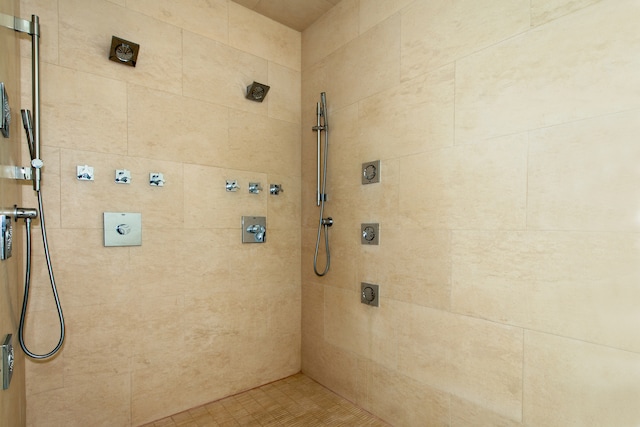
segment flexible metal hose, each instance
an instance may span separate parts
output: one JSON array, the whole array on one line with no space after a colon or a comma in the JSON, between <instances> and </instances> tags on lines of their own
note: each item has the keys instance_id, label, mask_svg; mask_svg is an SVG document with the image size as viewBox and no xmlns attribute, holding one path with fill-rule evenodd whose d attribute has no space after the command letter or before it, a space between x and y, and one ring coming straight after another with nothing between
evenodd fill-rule
<instances>
[{"instance_id":1,"label":"flexible metal hose","mask_svg":"<svg viewBox=\"0 0 640 427\"><path fill-rule=\"evenodd\" d=\"M46 359L51 357L57 353L63 345L65 334L64 318L58 294L52 267L46 231L41 189L37 193L40 216L40 223L44 249L50 282L58 314L60 327L60 337L58 343L54 349L45 354L35 354L28 349L24 340L24 331L28 302L30 288L31 262L32 253L31 248L31 218L25 218L26 230L26 268L24 292L23 301L18 333L20 345L23 351L30 357L36 359Z\"/></svg>"}]
</instances>

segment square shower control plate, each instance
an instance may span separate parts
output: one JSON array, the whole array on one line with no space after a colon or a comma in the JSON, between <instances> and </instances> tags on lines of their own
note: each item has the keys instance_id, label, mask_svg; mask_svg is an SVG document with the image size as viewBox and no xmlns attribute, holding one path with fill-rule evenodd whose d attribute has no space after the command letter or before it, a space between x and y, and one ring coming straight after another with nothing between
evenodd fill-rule
<instances>
[{"instance_id":1,"label":"square shower control plate","mask_svg":"<svg viewBox=\"0 0 640 427\"><path fill-rule=\"evenodd\" d=\"M142 244L141 239L141 213L122 213L104 212L104 246L139 246Z\"/></svg>"}]
</instances>

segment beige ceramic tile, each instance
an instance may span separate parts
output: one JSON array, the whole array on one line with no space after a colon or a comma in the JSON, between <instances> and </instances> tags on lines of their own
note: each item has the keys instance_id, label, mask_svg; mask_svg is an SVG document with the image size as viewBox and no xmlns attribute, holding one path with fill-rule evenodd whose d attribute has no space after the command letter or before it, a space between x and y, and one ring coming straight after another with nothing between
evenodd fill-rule
<instances>
[{"instance_id":1,"label":"beige ceramic tile","mask_svg":"<svg viewBox=\"0 0 640 427\"><path fill-rule=\"evenodd\" d=\"M358 4L356 0L345 0L322 16L302 33L302 69L306 70L358 36Z\"/></svg>"},{"instance_id":2,"label":"beige ceramic tile","mask_svg":"<svg viewBox=\"0 0 640 427\"><path fill-rule=\"evenodd\" d=\"M529 28L530 1L526 0L500 0L487 3L480 3L473 0L439 0L427 2L416 2L402 10L402 79L409 79L459 59L524 31Z\"/></svg>"},{"instance_id":3,"label":"beige ceramic tile","mask_svg":"<svg viewBox=\"0 0 640 427\"><path fill-rule=\"evenodd\" d=\"M31 359L25 359L25 373L26 395L30 396L44 392L63 388L63 369L64 357L61 353L60 355L47 361L47 363L39 363ZM17 376L12 379L12 387L14 386L13 381Z\"/></svg>"},{"instance_id":4,"label":"beige ceramic tile","mask_svg":"<svg viewBox=\"0 0 640 427\"><path fill-rule=\"evenodd\" d=\"M399 353L399 371L404 375L437 389L463 398L499 414L513 418L520 416L522 409L522 365L523 335L520 329L442 311L405 304L404 317L407 327L401 332L400 347L405 350Z\"/></svg>"},{"instance_id":5,"label":"beige ceramic tile","mask_svg":"<svg viewBox=\"0 0 640 427\"><path fill-rule=\"evenodd\" d=\"M321 346L316 346L317 343L309 343L309 348L303 351L308 355L306 364L307 368L304 372L313 372L309 376L340 396L352 401L362 400L366 394L367 380L366 374L362 370L362 366L367 366L367 361L351 352L346 351L327 343Z\"/></svg>"},{"instance_id":6,"label":"beige ceramic tile","mask_svg":"<svg viewBox=\"0 0 640 427\"><path fill-rule=\"evenodd\" d=\"M398 0L391 2L383 0L360 0L359 5L359 30L361 34L368 30L372 27L411 4L412 0Z\"/></svg>"},{"instance_id":7,"label":"beige ceramic tile","mask_svg":"<svg viewBox=\"0 0 640 427\"><path fill-rule=\"evenodd\" d=\"M58 6L58 1L42 0L20 0L20 18L27 20L32 20L31 15L38 15L40 26L39 50L41 63L58 64L58 33L59 29ZM32 44L32 37L20 37L20 51L22 56L31 60ZM31 65L27 68L23 68L23 73L31 74Z\"/></svg>"},{"instance_id":8,"label":"beige ceramic tile","mask_svg":"<svg viewBox=\"0 0 640 427\"><path fill-rule=\"evenodd\" d=\"M552 20L571 13L596 3L601 0L563 0L559 1L541 0L533 0L531 3L531 22L532 26L541 25Z\"/></svg>"},{"instance_id":9,"label":"beige ceramic tile","mask_svg":"<svg viewBox=\"0 0 640 427\"><path fill-rule=\"evenodd\" d=\"M522 422L499 415L491 411L454 396L451 396L451 427L475 427L481 425L485 426L504 427L519 427L523 426ZM519 421L522 416L517 416Z\"/></svg>"},{"instance_id":10,"label":"beige ceramic tile","mask_svg":"<svg viewBox=\"0 0 640 427\"><path fill-rule=\"evenodd\" d=\"M296 176L294 177L275 174L268 174L268 183L269 187L265 187L265 191L270 191L270 185L275 184L280 185L282 189L278 195L269 194L268 201L268 215L270 229L289 229L299 230L301 222L301 217L300 213L301 209L300 184L300 178Z\"/></svg>"},{"instance_id":11,"label":"beige ceramic tile","mask_svg":"<svg viewBox=\"0 0 640 427\"><path fill-rule=\"evenodd\" d=\"M93 376L89 381L60 389L34 395L29 398L30 408L27 412L27 426L33 427L61 425L73 426L92 425L131 425L130 409L130 375L112 374L106 375ZM70 399L75 403L71 405L65 404L66 399Z\"/></svg>"},{"instance_id":12,"label":"beige ceramic tile","mask_svg":"<svg viewBox=\"0 0 640 427\"><path fill-rule=\"evenodd\" d=\"M640 109L629 112L596 118L538 130L530 134L527 219L528 227L538 229L640 231L640 218L636 209L640 202L640 192L634 184L640 177L637 161L640 156L640 151L634 137L640 129Z\"/></svg>"},{"instance_id":13,"label":"beige ceramic tile","mask_svg":"<svg viewBox=\"0 0 640 427\"><path fill-rule=\"evenodd\" d=\"M598 426L605 425L637 425L640 421L640 408L637 404L640 399L640 355L555 336L528 331L525 338L524 419L526 425Z\"/></svg>"},{"instance_id":14,"label":"beige ceramic tile","mask_svg":"<svg viewBox=\"0 0 640 427\"><path fill-rule=\"evenodd\" d=\"M229 146L225 167L267 173L274 173L295 176L299 174L300 168L300 128L299 124L272 119L262 115L258 115L237 110L231 110L229 120ZM262 186L264 193L268 194L268 183L263 179Z\"/></svg>"},{"instance_id":15,"label":"beige ceramic tile","mask_svg":"<svg viewBox=\"0 0 640 427\"><path fill-rule=\"evenodd\" d=\"M636 235L570 232L470 232L457 231L452 234L452 306L455 311L528 328L576 338L640 352L637 324L640 314L635 303L640 296L637 284L640 274L637 261L640 245Z\"/></svg>"},{"instance_id":16,"label":"beige ceramic tile","mask_svg":"<svg viewBox=\"0 0 640 427\"><path fill-rule=\"evenodd\" d=\"M518 134L476 144L467 144L403 158L400 163L400 214L405 222L404 227L435 228L471 228L516 229L524 227L526 203L526 172L527 134Z\"/></svg>"},{"instance_id":17,"label":"beige ceramic tile","mask_svg":"<svg viewBox=\"0 0 640 427\"><path fill-rule=\"evenodd\" d=\"M301 75L300 71L296 71L279 65L270 61L268 65L269 82L270 90L267 95L270 101L268 105L269 117L290 122L299 124L301 117L301 109L300 105L301 95Z\"/></svg>"},{"instance_id":18,"label":"beige ceramic tile","mask_svg":"<svg viewBox=\"0 0 640 427\"><path fill-rule=\"evenodd\" d=\"M266 97L263 103L252 102L245 98L247 86L256 81L261 83L268 84L268 64L267 60L228 46L222 43L185 31L183 35L184 54L183 83L184 87L183 95L193 98L221 105L240 109L258 114L267 115L268 111L269 96Z\"/></svg>"},{"instance_id":19,"label":"beige ceramic tile","mask_svg":"<svg viewBox=\"0 0 640 427\"><path fill-rule=\"evenodd\" d=\"M445 393L433 389L411 378L377 364L371 364L369 372L368 409L393 425L415 426L420 425L449 427L449 396Z\"/></svg>"},{"instance_id":20,"label":"beige ceramic tile","mask_svg":"<svg viewBox=\"0 0 640 427\"><path fill-rule=\"evenodd\" d=\"M267 212L267 201L268 191L262 191L258 194L251 194L248 190L249 182L258 182L266 185L266 175L261 173L222 169L195 165L184 165L184 171L185 183L190 183L184 188L185 201L185 228L230 228L237 229L239 237L242 216L265 216ZM240 187L236 192L226 192L226 180L237 180Z\"/></svg>"},{"instance_id":21,"label":"beige ceramic tile","mask_svg":"<svg viewBox=\"0 0 640 427\"><path fill-rule=\"evenodd\" d=\"M127 0L126 4L127 8L139 12L188 31L199 34L211 39L226 42L228 38L228 0L211 0L207 1L189 0L178 3L168 0L161 1L153 0Z\"/></svg>"},{"instance_id":22,"label":"beige ceramic tile","mask_svg":"<svg viewBox=\"0 0 640 427\"><path fill-rule=\"evenodd\" d=\"M102 0L59 0L60 29L59 38L60 65L66 67L112 78L174 93L180 93L182 89L182 54L181 29L172 25L164 23L145 15ZM112 34L141 45L136 67L125 66L108 60Z\"/></svg>"},{"instance_id":23,"label":"beige ceramic tile","mask_svg":"<svg viewBox=\"0 0 640 427\"><path fill-rule=\"evenodd\" d=\"M400 49L400 20L399 16L394 16L375 27L338 50L313 67L309 77L313 81L318 74L324 75L318 80L321 91L326 91L328 99L331 103L331 109L339 109L394 86L400 82L400 65L398 61Z\"/></svg>"},{"instance_id":24,"label":"beige ceramic tile","mask_svg":"<svg viewBox=\"0 0 640 427\"><path fill-rule=\"evenodd\" d=\"M301 287L301 325L303 340L311 337L315 340L321 340L324 335L324 304L319 302L324 301L324 286L306 283L303 283Z\"/></svg>"},{"instance_id":25,"label":"beige ceramic tile","mask_svg":"<svg viewBox=\"0 0 640 427\"><path fill-rule=\"evenodd\" d=\"M229 3L229 44L233 47L297 71L301 70L301 34L297 31L293 30L234 3Z\"/></svg>"},{"instance_id":26,"label":"beige ceramic tile","mask_svg":"<svg viewBox=\"0 0 640 427\"><path fill-rule=\"evenodd\" d=\"M445 66L382 92L375 94L359 103L359 142L367 152L373 151L380 158L384 159L401 157L452 145L454 141L454 66Z\"/></svg>"},{"instance_id":27,"label":"beige ceramic tile","mask_svg":"<svg viewBox=\"0 0 640 427\"><path fill-rule=\"evenodd\" d=\"M350 290L336 288L328 285L325 289L324 311L325 315L325 321L324 328L326 341L331 344L364 357L369 357L371 349L369 329L370 321L368 307L360 303L360 295L359 290L352 286Z\"/></svg>"},{"instance_id":28,"label":"beige ceramic tile","mask_svg":"<svg viewBox=\"0 0 640 427\"><path fill-rule=\"evenodd\" d=\"M131 85L128 92L128 155L142 157L208 165L223 166L227 158L229 113L226 107L168 93Z\"/></svg>"},{"instance_id":29,"label":"beige ceramic tile","mask_svg":"<svg viewBox=\"0 0 640 427\"><path fill-rule=\"evenodd\" d=\"M386 248L378 257L374 257L378 267L378 276L380 283L384 284L385 297L434 308L448 309L450 305L451 279L450 250L450 231L438 230L404 229L391 226L387 224L383 224L380 233L381 243Z\"/></svg>"},{"instance_id":30,"label":"beige ceramic tile","mask_svg":"<svg viewBox=\"0 0 640 427\"><path fill-rule=\"evenodd\" d=\"M640 40L633 16L640 16L640 6L634 1L623 0L619 2L602 2L560 19L460 60L456 63L456 141L466 141L511 133L638 107L638 95L629 87L636 87L639 76L632 52L640 48Z\"/></svg>"},{"instance_id":31,"label":"beige ceramic tile","mask_svg":"<svg viewBox=\"0 0 640 427\"><path fill-rule=\"evenodd\" d=\"M126 85L122 82L101 77L87 73L47 64L42 64L41 95L41 129L42 143L51 146L109 153L118 153L122 154L126 151L127 107ZM86 103L87 99L99 99L97 103Z\"/></svg>"}]
</instances>

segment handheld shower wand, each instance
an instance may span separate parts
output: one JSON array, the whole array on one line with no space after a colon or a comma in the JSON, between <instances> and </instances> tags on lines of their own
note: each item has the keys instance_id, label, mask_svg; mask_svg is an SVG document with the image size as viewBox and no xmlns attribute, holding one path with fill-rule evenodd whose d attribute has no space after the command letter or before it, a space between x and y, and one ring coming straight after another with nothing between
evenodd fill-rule
<instances>
[{"instance_id":1,"label":"handheld shower wand","mask_svg":"<svg viewBox=\"0 0 640 427\"><path fill-rule=\"evenodd\" d=\"M34 149L34 145L33 126L31 112L22 108L21 113L23 124L25 131L31 160L33 161L35 157Z\"/></svg>"}]
</instances>

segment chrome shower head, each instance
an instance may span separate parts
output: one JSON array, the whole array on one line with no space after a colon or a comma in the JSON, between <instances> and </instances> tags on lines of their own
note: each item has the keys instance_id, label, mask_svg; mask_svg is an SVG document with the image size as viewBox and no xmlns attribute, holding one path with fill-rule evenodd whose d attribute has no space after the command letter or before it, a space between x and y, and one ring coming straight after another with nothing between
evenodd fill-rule
<instances>
[{"instance_id":1,"label":"chrome shower head","mask_svg":"<svg viewBox=\"0 0 640 427\"><path fill-rule=\"evenodd\" d=\"M135 67L139 50L139 44L128 41L112 35L112 41L109 56L110 60Z\"/></svg>"},{"instance_id":2,"label":"chrome shower head","mask_svg":"<svg viewBox=\"0 0 640 427\"><path fill-rule=\"evenodd\" d=\"M251 85L247 86L246 98L250 100L258 102L262 102L266 96L270 88L271 87L254 81Z\"/></svg>"}]
</instances>

